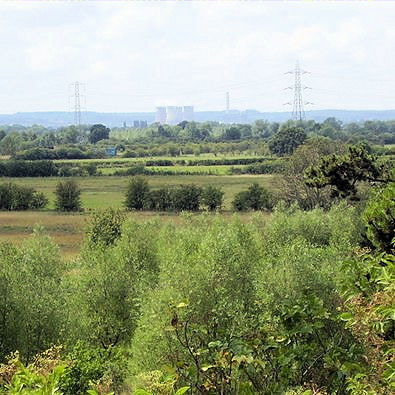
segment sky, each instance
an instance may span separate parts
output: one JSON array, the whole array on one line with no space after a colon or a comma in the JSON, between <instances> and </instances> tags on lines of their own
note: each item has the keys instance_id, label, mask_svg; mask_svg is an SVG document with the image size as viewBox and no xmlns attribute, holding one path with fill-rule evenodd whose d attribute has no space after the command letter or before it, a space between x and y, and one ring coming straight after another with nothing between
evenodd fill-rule
<instances>
[{"instance_id":1,"label":"sky","mask_svg":"<svg viewBox=\"0 0 395 395\"><path fill-rule=\"evenodd\" d=\"M260 111L286 111L292 109L286 103L293 100L292 90L286 88L293 85L293 74L284 74L294 68L297 60L307 73L302 75L302 84L313 89L303 89L304 100L313 103L305 109L337 109L372 110L395 109L395 2L379 1L344 1L242 1L191 2L187 1L146 2L110 1L37 1L22 2L0 1L0 113L39 111L69 111L73 104L71 82L81 81L82 105L88 111L114 112L154 111L156 105L194 105L196 111L225 110L225 94L229 91L231 108L242 110L253 109Z\"/></svg>"}]
</instances>

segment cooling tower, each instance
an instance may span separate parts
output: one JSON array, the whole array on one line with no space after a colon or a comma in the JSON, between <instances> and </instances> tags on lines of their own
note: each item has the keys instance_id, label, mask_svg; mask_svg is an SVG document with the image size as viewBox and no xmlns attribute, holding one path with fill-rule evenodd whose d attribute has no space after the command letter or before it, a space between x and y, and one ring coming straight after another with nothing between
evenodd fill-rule
<instances>
[{"instance_id":1,"label":"cooling tower","mask_svg":"<svg viewBox=\"0 0 395 395\"><path fill-rule=\"evenodd\" d=\"M156 107L156 116L155 121L161 124L165 124L166 122L166 118L167 116L166 111L166 107Z\"/></svg>"},{"instance_id":2,"label":"cooling tower","mask_svg":"<svg viewBox=\"0 0 395 395\"><path fill-rule=\"evenodd\" d=\"M183 111L182 107L176 106L169 106L165 108L167 112L166 123L170 125L175 125L179 123L183 120Z\"/></svg>"}]
</instances>

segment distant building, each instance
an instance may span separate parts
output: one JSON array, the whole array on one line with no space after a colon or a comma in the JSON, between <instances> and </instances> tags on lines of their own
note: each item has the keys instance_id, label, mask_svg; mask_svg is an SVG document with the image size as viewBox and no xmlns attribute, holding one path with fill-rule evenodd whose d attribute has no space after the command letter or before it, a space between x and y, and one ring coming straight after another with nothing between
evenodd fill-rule
<instances>
[{"instance_id":1,"label":"distant building","mask_svg":"<svg viewBox=\"0 0 395 395\"><path fill-rule=\"evenodd\" d=\"M140 128L146 128L148 123L147 122L146 120L140 120Z\"/></svg>"},{"instance_id":2,"label":"distant building","mask_svg":"<svg viewBox=\"0 0 395 395\"><path fill-rule=\"evenodd\" d=\"M161 124L165 124L166 122L166 115L167 117L166 107L157 107L156 110L156 114L155 121Z\"/></svg>"},{"instance_id":3,"label":"distant building","mask_svg":"<svg viewBox=\"0 0 395 395\"><path fill-rule=\"evenodd\" d=\"M114 157L115 155L116 157L117 152L116 147L107 147L109 148L105 148L105 155Z\"/></svg>"},{"instance_id":4,"label":"distant building","mask_svg":"<svg viewBox=\"0 0 395 395\"><path fill-rule=\"evenodd\" d=\"M135 128L139 128L140 126L140 121L136 120L134 121L133 122L133 127Z\"/></svg>"},{"instance_id":5,"label":"distant building","mask_svg":"<svg viewBox=\"0 0 395 395\"><path fill-rule=\"evenodd\" d=\"M156 122L162 124L175 125L183 121L194 121L194 106L168 106L166 107L156 107Z\"/></svg>"}]
</instances>

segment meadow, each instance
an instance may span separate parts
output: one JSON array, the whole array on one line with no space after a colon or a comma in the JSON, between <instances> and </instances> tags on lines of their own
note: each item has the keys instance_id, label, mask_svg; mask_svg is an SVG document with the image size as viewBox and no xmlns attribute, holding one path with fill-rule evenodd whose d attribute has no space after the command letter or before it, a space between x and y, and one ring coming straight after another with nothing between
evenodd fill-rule
<instances>
[{"instance_id":1,"label":"meadow","mask_svg":"<svg viewBox=\"0 0 395 395\"><path fill-rule=\"evenodd\" d=\"M81 189L81 197L84 213L61 213L54 211L54 195L56 184L65 178L54 177L40 178L3 178L1 182L13 182L17 184L32 187L46 194L50 201L47 210L23 212L0 212L0 241L9 241L18 243L32 233L34 226L38 224L43 226L59 246L63 254L69 257L77 255L82 239L87 217L92 210L110 207L122 208L129 177L103 176L99 177L75 177ZM230 218L233 214L231 210L231 203L234 195L249 186L252 182L256 182L272 191L276 191L278 187L278 176L272 175L258 175L210 176L206 175L174 176L158 176L146 176L149 183L154 189L166 186L171 188L183 184L193 183L200 186L213 185L223 188L224 194L223 216ZM132 212L128 215L139 221L157 217L167 221L177 221L178 214L169 212ZM243 213L241 218L249 219L251 214Z\"/></svg>"}]
</instances>

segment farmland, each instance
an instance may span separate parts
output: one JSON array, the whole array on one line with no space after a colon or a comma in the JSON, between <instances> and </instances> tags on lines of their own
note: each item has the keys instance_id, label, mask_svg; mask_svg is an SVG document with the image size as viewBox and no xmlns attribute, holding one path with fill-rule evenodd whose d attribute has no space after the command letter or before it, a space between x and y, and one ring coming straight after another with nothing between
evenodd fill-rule
<instances>
[{"instance_id":1,"label":"farmland","mask_svg":"<svg viewBox=\"0 0 395 395\"><path fill-rule=\"evenodd\" d=\"M77 254L79 249L87 216L91 210L112 207L122 207L128 181L128 177L106 176L99 177L81 177L75 178L81 188L81 195L82 205L85 209L84 213L78 213L66 214L53 211L54 205L54 194L56 183L61 179L57 177L39 178L4 178L3 182L13 182L19 185L31 186L47 195L50 200L48 210L25 212L0 212L0 241L6 241L19 242L30 234L36 224L42 225L53 238L66 256L73 256ZM193 183L200 186L213 185L221 187L224 192L223 216L232 217L230 209L233 195L244 189L253 182L257 182L270 190L276 190L278 186L278 177L273 175L213 176L159 176L146 177L153 189L167 186L171 188L186 183ZM128 214L133 218L140 221L160 216L161 219L177 221L177 214L173 213L137 212ZM243 213L241 217L250 218L250 213Z\"/></svg>"}]
</instances>

